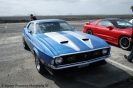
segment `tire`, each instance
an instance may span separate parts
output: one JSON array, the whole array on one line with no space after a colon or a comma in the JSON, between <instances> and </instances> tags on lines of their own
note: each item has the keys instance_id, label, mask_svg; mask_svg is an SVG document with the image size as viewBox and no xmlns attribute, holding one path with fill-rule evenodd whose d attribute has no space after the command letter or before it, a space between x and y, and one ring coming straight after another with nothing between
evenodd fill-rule
<instances>
[{"instance_id":1,"label":"tire","mask_svg":"<svg viewBox=\"0 0 133 88\"><path fill-rule=\"evenodd\" d=\"M119 40L119 45L122 49L126 50L130 50L132 46L130 40L128 39L130 38L126 36L122 36Z\"/></svg>"},{"instance_id":2,"label":"tire","mask_svg":"<svg viewBox=\"0 0 133 88\"><path fill-rule=\"evenodd\" d=\"M29 48L27 44L24 39L23 37L22 41L23 39L23 45L24 49L28 50Z\"/></svg>"},{"instance_id":3,"label":"tire","mask_svg":"<svg viewBox=\"0 0 133 88\"><path fill-rule=\"evenodd\" d=\"M87 29L87 34L89 34L93 35L93 32L89 29L88 31Z\"/></svg>"},{"instance_id":4,"label":"tire","mask_svg":"<svg viewBox=\"0 0 133 88\"><path fill-rule=\"evenodd\" d=\"M40 74L42 74L46 72L45 65L42 64L38 56L36 55L38 54L34 54L35 58L35 62L36 68Z\"/></svg>"}]
</instances>

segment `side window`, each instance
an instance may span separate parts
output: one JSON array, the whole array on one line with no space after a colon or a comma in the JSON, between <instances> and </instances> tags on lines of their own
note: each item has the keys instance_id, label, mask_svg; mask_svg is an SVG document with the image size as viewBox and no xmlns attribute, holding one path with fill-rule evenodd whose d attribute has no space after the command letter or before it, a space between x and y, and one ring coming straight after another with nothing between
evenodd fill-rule
<instances>
[{"instance_id":1,"label":"side window","mask_svg":"<svg viewBox=\"0 0 133 88\"><path fill-rule=\"evenodd\" d=\"M98 26L102 26L105 27L109 26L113 26L113 24L109 21L105 20L101 20L98 24Z\"/></svg>"},{"instance_id":2,"label":"side window","mask_svg":"<svg viewBox=\"0 0 133 88\"><path fill-rule=\"evenodd\" d=\"M60 24L61 28L65 31L70 30L71 30L71 29L67 23L63 22L61 23Z\"/></svg>"},{"instance_id":3,"label":"side window","mask_svg":"<svg viewBox=\"0 0 133 88\"><path fill-rule=\"evenodd\" d=\"M32 23L30 23L28 27L28 30L32 30L30 31L34 32L34 24Z\"/></svg>"},{"instance_id":4,"label":"side window","mask_svg":"<svg viewBox=\"0 0 133 88\"><path fill-rule=\"evenodd\" d=\"M118 26L133 26L131 24L125 21L117 21Z\"/></svg>"}]
</instances>

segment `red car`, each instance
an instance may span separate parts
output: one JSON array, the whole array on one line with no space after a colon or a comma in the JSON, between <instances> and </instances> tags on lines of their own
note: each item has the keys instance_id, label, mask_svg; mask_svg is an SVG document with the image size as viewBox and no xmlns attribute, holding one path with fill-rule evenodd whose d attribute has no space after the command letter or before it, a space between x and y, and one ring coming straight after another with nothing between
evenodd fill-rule
<instances>
[{"instance_id":1,"label":"red car","mask_svg":"<svg viewBox=\"0 0 133 88\"><path fill-rule=\"evenodd\" d=\"M103 39L107 42L117 45L118 45L123 49L127 50L131 49L133 42L131 43L129 38L130 38L131 35L133 30L133 24L132 24L128 21L123 19L115 18L106 18L104 19L100 19L92 23L88 22L85 23L83 31L85 33L91 34L99 37Z\"/></svg>"}]
</instances>

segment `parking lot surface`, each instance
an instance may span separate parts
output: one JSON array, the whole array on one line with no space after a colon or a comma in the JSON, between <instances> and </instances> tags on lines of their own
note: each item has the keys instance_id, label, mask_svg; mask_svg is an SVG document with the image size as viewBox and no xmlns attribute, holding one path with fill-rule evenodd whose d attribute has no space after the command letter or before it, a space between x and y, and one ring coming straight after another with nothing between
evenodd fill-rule
<instances>
[{"instance_id":1,"label":"parking lot surface","mask_svg":"<svg viewBox=\"0 0 133 88\"><path fill-rule=\"evenodd\" d=\"M48 73L42 75L38 73L35 66L34 57L31 52L32 51L25 50L23 47L21 34L23 27L28 23L1 23L0 26L0 88L103 88L113 84L121 82L133 76L133 63L128 62L123 56L126 54L127 55L128 55L130 51L123 50L117 46L110 44L111 46L111 57L107 59L106 58L107 64L99 67L95 67L91 68L87 67L78 69L64 71L64 72L57 75L53 75L53 76ZM84 20L82 21L66 21L69 23L77 30L82 31L84 23L87 21L95 21L93 20Z\"/></svg>"}]
</instances>

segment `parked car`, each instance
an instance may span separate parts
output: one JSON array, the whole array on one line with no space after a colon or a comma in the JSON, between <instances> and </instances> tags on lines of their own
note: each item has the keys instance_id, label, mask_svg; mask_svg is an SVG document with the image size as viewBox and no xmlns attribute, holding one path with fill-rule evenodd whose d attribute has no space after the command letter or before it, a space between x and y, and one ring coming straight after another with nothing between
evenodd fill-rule
<instances>
[{"instance_id":1,"label":"parked car","mask_svg":"<svg viewBox=\"0 0 133 88\"><path fill-rule=\"evenodd\" d=\"M83 28L83 32L85 33L94 35L99 37L103 39L107 42L120 46L121 48L126 50L131 49L132 45L129 39L132 33L133 29L133 24L132 24L129 22L123 19L115 18L106 18L104 19L99 19L92 23L88 22L86 22Z\"/></svg>"},{"instance_id":2,"label":"parked car","mask_svg":"<svg viewBox=\"0 0 133 88\"><path fill-rule=\"evenodd\" d=\"M133 24L133 20L132 18L129 22Z\"/></svg>"},{"instance_id":3,"label":"parked car","mask_svg":"<svg viewBox=\"0 0 133 88\"><path fill-rule=\"evenodd\" d=\"M25 26L22 32L22 36L23 44L25 49L30 49L33 53L35 57L35 64L37 69L39 73L43 73L47 70L49 73L53 75L54 71L74 67L82 67L86 66L90 64L101 62L105 62L105 59L110 57L110 45L100 38L97 37L92 35L88 35L88 34L76 31L72 26L65 21L64 20L54 19L49 19L45 20L37 20L29 22L26 27Z\"/></svg>"}]
</instances>

